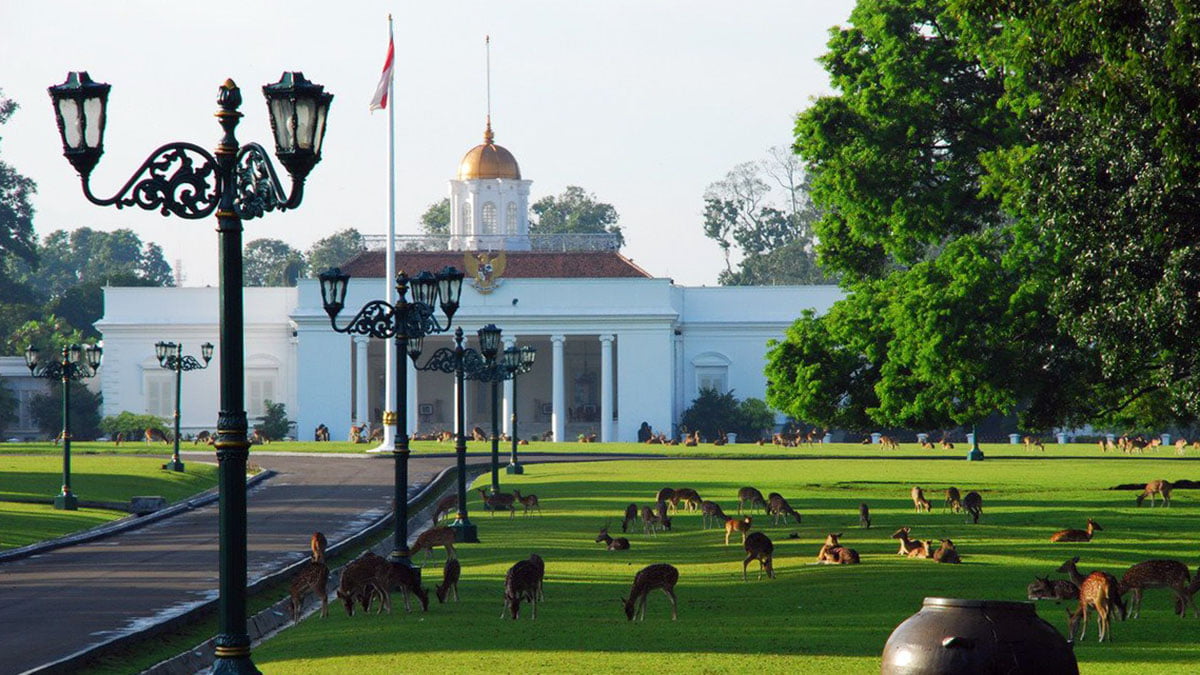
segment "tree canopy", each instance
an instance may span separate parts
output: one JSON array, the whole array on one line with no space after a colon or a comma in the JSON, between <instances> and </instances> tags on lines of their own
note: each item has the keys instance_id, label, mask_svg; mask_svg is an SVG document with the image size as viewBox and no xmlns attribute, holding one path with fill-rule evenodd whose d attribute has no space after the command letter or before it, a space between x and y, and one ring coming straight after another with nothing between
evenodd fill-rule
<instances>
[{"instance_id":1,"label":"tree canopy","mask_svg":"<svg viewBox=\"0 0 1200 675\"><path fill-rule=\"evenodd\" d=\"M337 232L314 243L305 254L306 266L311 274L316 275L330 268L340 266L366 248L361 234L355 228L348 228Z\"/></svg>"},{"instance_id":2,"label":"tree canopy","mask_svg":"<svg viewBox=\"0 0 1200 675\"><path fill-rule=\"evenodd\" d=\"M544 197L531 205L530 234L566 233L571 234L597 234L608 233L618 235L619 245L624 244L621 228L618 224L619 217L615 208L610 204L597 201L596 196L577 186L568 186L560 195Z\"/></svg>"},{"instance_id":3,"label":"tree canopy","mask_svg":"<svg viewBox=\"0 0 1200 675\"><path fill-rule=\"evenodd\" d=\"M446 235L450 233L450 223L451 219L450 202L448 197L430 204L419 220L422 233L434 235Z\"/></svg>"},{"instance_id":4,"label":"tree canopy","mask_svg":"<svg viewBox=\"0 0 1200 675\"><path fill-rule=\"evenodd\" d=\"M299 278L307 272L307 264L302 253L282 240L267 238L252 240L245 245L243 255L243 282L245 286L295 286Z\"/></svg>"}]
</instances>

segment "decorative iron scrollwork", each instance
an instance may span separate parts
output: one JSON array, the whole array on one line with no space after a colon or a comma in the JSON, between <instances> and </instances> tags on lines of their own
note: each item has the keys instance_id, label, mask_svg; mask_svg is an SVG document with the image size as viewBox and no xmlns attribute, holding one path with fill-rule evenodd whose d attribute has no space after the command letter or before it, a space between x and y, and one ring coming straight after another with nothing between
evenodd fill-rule
<instances>
[{"instance_id":1,"label":"decorative iron scrollwork","mask_svg":"<svg viewBox=\"0 0 1200 675\"><path fill-rule=\"evenodd\" d=\"M207 368L207 364L203 364L192 356L186 355L180 358L173 356L167 356L163 368L171 370L189 371Z\"/></svg>"},{"instance_id":2,"label":"decorative iron scrollwork","mask_svg":"<svg viewBox=\"0 0 1200 675\"><path fill-rule=\"evenodd\" d=\"M219 204L219 184L214 157L203 148L191 143L178 142L161 146L148 157L134 174L113 197L102 199L94 197L85 177L84 192L90 201L101 206L115 205L119 208L135 206L147 210L159 210L163 216L172 215L188 219L207 218Z\"/></svg>"},{"instance_id":3,"label":"decorative iron scrollwork","mask_svg":"<svg viewBox=\"0 0 1200 675\"><path fill-rule=\"evenodd\" d=\"M83 363L64 363L58 359L38 364L32 373L32 377L55 380L62 380L65 374L66 379L77 381L94 377L98 372Z\"/></svg>"},{"instance_id":4,"label":"decorative iron scrollwork","mask_svg":"<svg viewBox=\"0 0 1200 675\"><path fill-rule=\"evenodd\" d=\"M235 210L239 217L246 220L261 217L264 213L288 208L288 199L265 149L257 143L249 143L242 147L238 154L234 170L236 189L234 202Z\"/></svg>"},{"instance_id":5,"label":"decorative iron scrollwork","mask_svg":"<svg viewBox=\"0 0 1200 675\"><path fill-rule=\"evenodd\" d=\"M369 302L358 312L345 329L337 329L338 331L353 334L365 335L376 338L386 339L394 336L393 320L394 316L394 309L389 303L379 300Z\"/></svg>"},{"instance_id":6,"label":"decorative iron scrollwork","mask_svg":"<svg viewBox=\"0 0 1200 675\"><path fill-rule=\"evenodd\" d=\"M443 347L436 350L425 364L417 367L418 370L429 371L438 371L449 374L455 373L457 365L457 360L454 348Z\"/></svg>"}]
</instances>

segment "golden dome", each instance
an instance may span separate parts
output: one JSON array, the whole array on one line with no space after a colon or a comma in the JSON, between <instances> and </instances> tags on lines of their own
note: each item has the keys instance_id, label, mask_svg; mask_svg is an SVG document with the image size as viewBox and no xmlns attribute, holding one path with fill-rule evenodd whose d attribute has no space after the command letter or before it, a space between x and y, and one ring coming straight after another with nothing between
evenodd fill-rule
<instances>
[{"instance_id":1,"label":"golden dome","mask_svg":"<svg viewBox=\"0 0 1200 675\"><path fill-rule=\"evenodd\" d=\"M494 138L489 119L484 134L484 143L476 146L466 153L460 163L457 176L458 180L487 179L503 178L508 179L521 179L518 163L510 152L505 148L494 143Z\"/></svg>"}]
</instances>

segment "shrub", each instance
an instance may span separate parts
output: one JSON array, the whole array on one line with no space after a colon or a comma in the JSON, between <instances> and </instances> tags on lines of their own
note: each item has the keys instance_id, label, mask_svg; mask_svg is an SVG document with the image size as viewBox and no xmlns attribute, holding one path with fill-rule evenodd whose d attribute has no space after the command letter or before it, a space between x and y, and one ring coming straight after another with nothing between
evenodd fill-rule
<instances>
[{"instance_id":1,"label":"shrub","mask_svg":"<svg viewBox=\"0 0 1200 675\"><path fill-rule=\"evenodd\" d=\"M715 438L720 432L737 434L742 440L751 440L760 438L764 430L772 429L774 425L774 416L763 400L752 398L740 401L735 397L732 391L722 394L713 389L702 389L699 395L681 417L681 425L692 431L699 430L704 438L709 439Z\"/></svg>"},{"instance_id":2,"label":"shrub","mask_svg":"<svg viewBox=\"0 0 1200 675\"><path fill-rule=\"evenodd\" d=\"M145 429L150 428L159 430L169 437L167 424L163 419L157 416L146 414L136 414L129 411L123 411L118 415L104 417L100 422L99 429L112 438L118 433L123 433L126 439L136 439L141 437Z\"/></svg>"},{"instance_id":3,"label":"shrub","mask_svg":"<svg viewBox=\"0 0 1200 675\"><path fill-rule=\"evenodd\" d=\"M81 383L70 382L70 397L71 431L73 440L93 440L100 435L100 407L103 396L93 392ZM36 396L31 399L30 408L31 416L41 432L51 438L56 437L62 429L62 382L52 381L50 394Z\"/></svg>"},{"instance_id":4,"label":"shrub","mask_svg":"<svg viewBox=\"0 0 1200 675\"><path fill-rule=\"evenodd\" d=\"M291 423L286 414L285 404L265 400L264 404L265 412L262 422L255 427L270 440L280 440L287 436Z\"/></svg>"}]
</instances>

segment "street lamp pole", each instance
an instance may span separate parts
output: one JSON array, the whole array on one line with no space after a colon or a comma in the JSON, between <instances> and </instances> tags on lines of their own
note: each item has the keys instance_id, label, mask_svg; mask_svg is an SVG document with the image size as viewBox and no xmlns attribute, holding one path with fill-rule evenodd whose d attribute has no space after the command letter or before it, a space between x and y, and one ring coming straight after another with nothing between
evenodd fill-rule
<instances>
[{"instance_id":1,"label":"street lamp pole","mask_svg":"<svg viewBox=\"0 0 1200 675\"><path fill-rule=\"evenodd\" d=\"M220 406L215 444L219 467L219 630L212 673L259 673L251 660L246 621L247 542L246 517L246 469L249 445L244 397L244 341L242 221L257 218L269 212L292 210L300 205L307 173L319 162L328 111L333 96L298 72L284 73L279 82L264 86L278 158L291 177L291 189L286 195L266 150L256 142L240 146L234 132L240 120L241 91L230 78L219 88L217 117L224 134L212 153L190 142L171 142L156 149L112 198L97 198L90 189L90 174L102 154L107 100L111 85L93 82L86 72L71 72L63 84L49 87L65 156L80 175L84 197L98 206L136 207L188 219L202 219L215 214L219 236Z\"/></svg>"},{"instance_id":2,"label":"street lamp pole","mask_svg":"<svg viewBox=\"0 0 1200 675\"><path fill-rule=\"evenodd\" d=\"M173 459L163 467L169 470L183 472L185 467L180 458L181 381L183 371L189 371L207 368L212 357L214 346L206 341L201 348L203 364L190 355L186 356L182 355L182 344L161 341L156 344L156 355L161 368L175 371L175 402L173 419L174 423Z\"/></svg>"},{"instance_id":3,"label":"street lamp pole","mask_svg":"<svg viewBox=\"0 0 1200 675\"><path fill-rule=\"evenodd\" d=\"M454 314L458 308L464 275L451 266L436 274L424 271L412 278L401 272L396 277L397 301L395 305L379 300L369 301L345 327L339 327L335 319L344 306L350 277L336 267L319 274L323 304L335 332L395 340L398 355L395 378L398 405L394 420L384 418L384 425L396 424L396 432L393 442L394 474L394 547L388 558L394 563L412 567L408 545L407 510L408 464L411 453L407 425L408 390L407 383L407 365L402 356L408 352L415 361L426 335L441 333L449 329ZM445 324L437 320L436 309L439 305L445 317ZM412 291L412 301L407 300L410 287Z\"/></svg>"},{"instance_id":4,"label":"street lamp pole","mask_svg":"<svg viewBox=\"0 0 1200 675\"><path fill-rule=\"evenodd\" d=\"M519 441L518 426L518 389L517 384L519 375L530 371L535 360L536 350L529 345L518 349L514 346L506 349L504 356L504 365L512 380L512 410L511 414L512 440L510 463L505 470L509 474L524 474L524 467L518 462L518 445Z\"/></svg>"},{"instance_id":5,"label":"street lamp pole","mask_svg":"<svg viewBox=\"0 0 1200 675\"><path fill-rule=\"evenodd\" d=\"M62 424L63 464L61 493L54 498L54 508L60 510L78 510L78 501L71 489L70 472L70 450L71 442L70 419L70 381L90 378L96 375L102 358L102 348L97 345L85 345L72 344L62 348L60 358L41 363L38 349L30 345L25 352L26 364L32 376L40 378L61 380L62 390Z\"/></svg>"}]
</instances>

